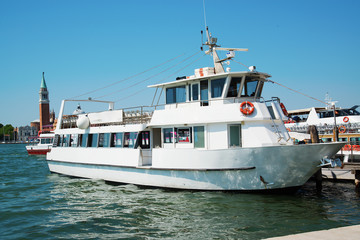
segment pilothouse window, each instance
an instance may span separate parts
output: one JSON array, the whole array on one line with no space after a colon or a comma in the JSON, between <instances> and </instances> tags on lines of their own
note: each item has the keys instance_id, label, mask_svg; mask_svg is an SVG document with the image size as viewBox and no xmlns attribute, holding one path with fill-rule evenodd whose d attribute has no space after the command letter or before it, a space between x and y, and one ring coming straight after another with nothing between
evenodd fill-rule
<instances>
[{"instance_id":1,"label":"pilothouse window","mask_svg":"<svg viewBox=\"0 0 360 240\"><path fill-rule=\"evenodd\" d=\"M186 101L186 88L184 84L183 86L181 86L169 88L166 89L166 104L181 103Z\"/></svg>"},{"instance_id":2,"label":"pilothouse window","mask_svg":"<svg viewBox=\"0 0 360 240\"><path fill-rule=\"evenodd\" d=\"M233 77L231 80L231 81L228 91L227 97L237 97L239 92L241 83L242 77Z\"/></svg>"},{"instance_id":3,"label":"pilothouse window","mask_svg":"<svg viewBox=\"0 0 360 240\"><path fill-rule=\"evenodd\" d=\"M222 78L220 79L212 80L211 83L211 97L213 98L217 98L222 96L222 94L226 78Z\"/></svg>"},{"instance_id":4,"label":"pilothouse window","mask_svg":"<svg viewBox=\"0 0 360 240\"><path fill-rule=\"evenodd\" d=\"M249 76L246 76L245 81L245 82L244 86L242 90L241 97L259 97L260 93L260 91L258 91L257 96L255 96L258 84L259 84L259 80L260 79Z\"/></svg>"}]
</instances>

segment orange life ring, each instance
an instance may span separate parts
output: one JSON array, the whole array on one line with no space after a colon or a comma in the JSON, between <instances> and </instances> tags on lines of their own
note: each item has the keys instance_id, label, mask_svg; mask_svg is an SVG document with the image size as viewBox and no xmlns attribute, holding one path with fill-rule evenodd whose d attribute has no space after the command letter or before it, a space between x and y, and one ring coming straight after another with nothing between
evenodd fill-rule
<instances>
[{"instance_id":1,"label":"orange life ring","mask_svg":"<svg viewBox=\"0 0 360 240\"><path fill-rule=\"evenodd\" d=\"M344 117L343 120L343 122L347 123L349 120L349 118L348 117Z\"/></svg>"},{"instance_id":2,"label":"orange life ring","mask_svg":"<svg viewBox=\"0 0 360 240\"><path fill-rule=\"evenodd\" d=\"M345 133L346 131L346 127L342 125L342 127L341 125L338 129L340 134L341 133Z\"/></svg>"},{"instance_id":3,"label":"orange life ring","mask_svg":"<svg viewBox=\"0 0 360 240\"><path fill-rule=\"evenodd\" d=\"M283 103L280 103L280 106L285 116L288 116L288 113Z\"/></svg>"},{"instance_id":4,"label":"orange life ring","mask_svg":"<svg viewBox=\"0 0 360 240\"><path fill-rule=\"evenodd\" d=\"M286 128L288 132L291 132L290 128Z\"/></svg>"},{"instance_id":5,"label":"orange life ring","mask_svg":"<svg viewBox=\"0 0 360 240\"><path fill-rule=\"evenodd\" d=\"M247 101L243 102L240 105L240 111L245 115L249 115L253 113L255 109L253 104L251 102Z\"/></svg>"}]
</instances>

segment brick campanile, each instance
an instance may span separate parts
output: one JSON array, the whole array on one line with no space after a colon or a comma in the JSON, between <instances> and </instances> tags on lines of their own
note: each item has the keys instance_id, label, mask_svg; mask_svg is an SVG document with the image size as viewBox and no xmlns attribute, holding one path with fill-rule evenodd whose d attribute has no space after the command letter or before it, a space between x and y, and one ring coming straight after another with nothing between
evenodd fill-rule
<instances>
[{"instance_id":1,"label":"brick campanile","mask_svg":"<svg viewBox=\"0 0 360 240\"><path fill-rule=\"evenodd\" d=\"M40 123L40 131L44 130L43 129L43 126L49 125L50 124L50 120L49 99L49 95L46 84L44 75L44 71L43 74L40 88L39 95L39 103Z\"/></svg>"}]
</instances>

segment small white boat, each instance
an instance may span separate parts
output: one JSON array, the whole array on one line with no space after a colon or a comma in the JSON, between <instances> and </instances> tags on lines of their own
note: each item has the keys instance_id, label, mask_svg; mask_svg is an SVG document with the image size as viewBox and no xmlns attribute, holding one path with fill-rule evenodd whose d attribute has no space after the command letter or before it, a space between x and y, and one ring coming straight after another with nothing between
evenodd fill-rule
<instances>
[{"instance_id":1,"label":"small white boat","mask_svg":"<svg viewBox=\"0 0 360 240\"><path fill-rule=\"evenodd\" d=\"M26 151L27 149L28 154L33 155L45 155L49 152L51 151L55 134L50 132L48 133L40 133L38 138L39 142L35 144L31 144L26 146Z\"/></svg>"},{"instance_id":2,"label":"small white boat","mask_svg":"<svg viewBox=\"0 0 360 240\"><path fill-rule=\"evenodd\" d=\"M56 129L53 148L47 155L47 162L51 172L72 176L86 178L102 179L107 181L155 187L201 190L274 190L295 189L301 186L322 166L323 160L339 151L344 143L329 143L297 145L290 138L283 122L286 118L283 114L277 97L265 102L261 96L263 87L271 76L267 73L257 72L253 66L250 71L238 72L225 71L223 63L234 58L234 51L242 51L246 49L220 48L207 30L208 41L204 44L209 47L207 53L213 55L214 67L196 69L194 75L169 82L150 86L161 89L165 94L165 105L114 110L114 102L108 102L110 110L64 116L64 105L70 101L79 102L83 100L63 100ZM228 50L227 58L222 59L218 58L217 50Z\"/></svg>"}]
</instances>

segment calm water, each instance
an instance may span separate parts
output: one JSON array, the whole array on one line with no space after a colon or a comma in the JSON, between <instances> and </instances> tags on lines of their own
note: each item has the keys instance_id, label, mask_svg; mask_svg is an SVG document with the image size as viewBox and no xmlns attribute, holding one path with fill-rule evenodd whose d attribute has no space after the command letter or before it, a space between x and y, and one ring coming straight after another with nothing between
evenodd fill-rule
<instances>
[{"instance_id":1,"label":"calm water","mask_svg":"<svg viewBox=\"0 0 360 240\"><path fill-rule=\"evenodd\" d=\"M146 189L131 185L110 185L98 180L76 179L49 173L44 157L28 156L24 145L0 145L0 239L155 239L159 238L170 239L257 239L356 224L360 224L360 197L356 194L352 183L324 183L322 193L317 194L313 183L308 183L294 195L267 195L212 192L171 191L159 189Z\"/></svg>"}]
</instances>

